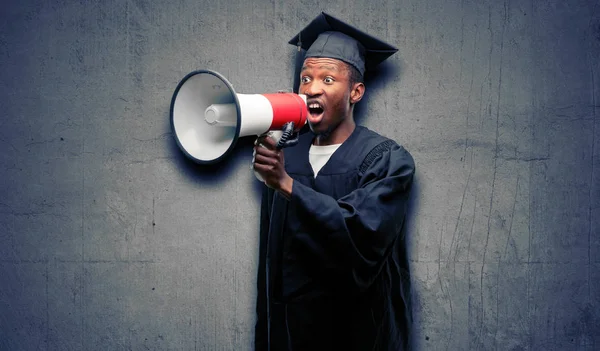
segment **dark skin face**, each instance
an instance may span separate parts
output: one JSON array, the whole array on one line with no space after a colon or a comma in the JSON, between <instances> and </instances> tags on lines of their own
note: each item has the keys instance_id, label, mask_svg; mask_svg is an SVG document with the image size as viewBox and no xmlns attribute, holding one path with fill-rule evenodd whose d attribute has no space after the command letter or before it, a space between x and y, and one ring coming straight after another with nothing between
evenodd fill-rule
<instances>
[{"instance_id":1,"label":"dark skin face","mask_svg":"<svg viewBox=\"0 0 600 351\"><path fill-rule=\"evenodd\" d=\"M301 81L299 93L307 95L307 105L309 109L308 122L311 129L316 136L313 142L314 145L328 145L342 143L348 138L355 128L353 113L354 104L361 100L364 94L365 88L363 83L350 84L350 73L345 62L336 59L326 58L307 58L304 63L301 74ZM253 167L265 181L266 185L278 191L287 198L291 197L293 179L285 172L283 151L276 149L274 139L264 136L260 136L253 151L255 152Z\"/></svg>"},{"instance_id":2,"label":"dark skin face","mask_svg":"<svg viewBox=\"0 0 600 351\"><path fill-rule=\"evenodd\" d=\"M307 95L307 104L309 108L308 123L315 136L314 145L323 145L340 144L351 134L355 127L353 116L353 110L354 104L361 100L364 93L365 88L363 83L350 84L350 72L346 63L336 59L326 58L310 58L305 60L301 73L301 81L298 93Z\"/></svg>"}]
</instances>

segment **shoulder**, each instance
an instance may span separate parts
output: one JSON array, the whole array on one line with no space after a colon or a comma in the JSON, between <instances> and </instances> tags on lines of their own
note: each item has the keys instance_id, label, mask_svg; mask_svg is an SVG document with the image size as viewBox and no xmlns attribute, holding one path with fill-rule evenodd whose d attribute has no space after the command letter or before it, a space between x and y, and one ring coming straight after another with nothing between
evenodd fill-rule
<instances>
[{"instance_id":1,"label":"shoulder","mask_svg":"<svg viewBox=\"0 0 600 351\"><path fill-rule=\"evenodd\" d=\"M360 172L363 173L375 163L406 163L412 165L414 168L414 161L412 156L405 147L394 140L378 133L365 127L361 126L356 128L361 128L360 135L357 141L357 147L362 148L361 153L364 154L364 160L360 167Z\"/></svg>"},{"instance_id":2,"label":"shoulder","mask_svg":"<svg viewBox=\"0 0 600 351\"><path fill-rule=\"evenodd\" d=\"M369 149L375 146L384 141L391 140L375 131L371 130L364 126L356 126L356 133L355 144L361 144L364 148Z\"/></svg>"}]
</instances>

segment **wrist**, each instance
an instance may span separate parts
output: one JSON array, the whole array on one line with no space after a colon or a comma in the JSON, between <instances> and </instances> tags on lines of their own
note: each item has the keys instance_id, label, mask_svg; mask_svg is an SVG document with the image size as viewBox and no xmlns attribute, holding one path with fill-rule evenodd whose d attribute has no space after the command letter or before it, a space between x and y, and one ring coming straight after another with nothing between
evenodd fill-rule
<instances>
[{"instance_id":1,"label":"wrist","mask_svg":"<svg viewBox=\"0 0 600 351\"><path fill-rule=\"evenodd\" d=\"M287 176L281 181L280 186L277 190L282 195L287 199L289 200L291 197L293 185L293 177L292 179L289 175L285 175Z\"/></svg>"}]
</instances>

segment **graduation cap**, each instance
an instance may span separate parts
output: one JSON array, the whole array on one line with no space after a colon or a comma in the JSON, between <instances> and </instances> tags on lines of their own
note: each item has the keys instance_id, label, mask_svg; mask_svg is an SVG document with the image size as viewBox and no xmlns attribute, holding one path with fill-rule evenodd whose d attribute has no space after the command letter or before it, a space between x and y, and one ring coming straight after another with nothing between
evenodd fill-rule
<instances>
[{"instance_id":1,"label":"graduation cap","mask_svg":"<svg viewBox=\"0 0 600 351\"><path fill-rule=\"evenodd\" d=\"M322 12L307 26L293 38L288 43L294 45L306 50L305 57L322 57L338 59L354 66L363 76L366 70L374 67L398 51L398 49L328 14Z\"/></svg>"}]
</instances>

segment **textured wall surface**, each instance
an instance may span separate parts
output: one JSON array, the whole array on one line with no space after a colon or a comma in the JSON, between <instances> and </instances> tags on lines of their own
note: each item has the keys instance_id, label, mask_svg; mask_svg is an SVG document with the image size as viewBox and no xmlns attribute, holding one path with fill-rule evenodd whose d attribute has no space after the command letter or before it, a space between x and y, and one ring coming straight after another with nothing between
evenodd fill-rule
<instances>
[{"instance_id":1,"label":"textured wall surface","mask_svg":"<svg viewBox=\"0 0 600 351\"><path fill-rule=\"evenodd\" d=\"M411 0L363 2L302 0L288 3L276 1L58 1L6 0L0 12L0 350L249 350L253 337L259 186L250 170L252 140L242 139L231 158L217 167L202 168L187 160L177 147L169 123L169 104L177 83L190 71L209 68L223 74L240 93L257 93L291 89L295 50L287 42L322 9L398 46L401 50L386 62L384 74L367 87L367 96L358 109L357 121L402 143L416 158L417 174L408 238L414 296L415 344L417 350L599 350L600 340L600 1L540 1Z\"/></svg>"}]
</instances>

